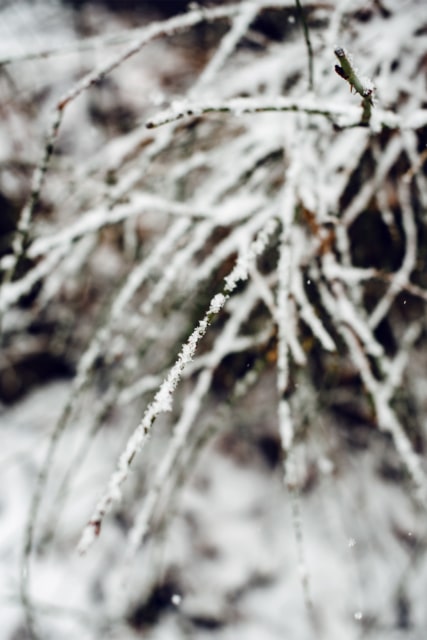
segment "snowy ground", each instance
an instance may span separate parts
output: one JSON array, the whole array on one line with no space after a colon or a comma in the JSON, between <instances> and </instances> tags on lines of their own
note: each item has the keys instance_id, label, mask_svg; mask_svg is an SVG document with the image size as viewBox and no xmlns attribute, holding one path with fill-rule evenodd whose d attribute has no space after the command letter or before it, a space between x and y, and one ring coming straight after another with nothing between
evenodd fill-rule
<instances>
[{"instance_id":1,"label":"snowy ground","mask_svg":"<svg viewBox=\"0 0 427 640\"><path fill-rule=\"evenodd\" d=\"M312 425L317 431L299 451L299 483L303 490L296 502L284 487L274 438L265 422L268 388L256 389L255 410L239 425L228 424L204 447L179 494L168 509L167 521L129 567L125 562L124 524L118 519L104 530L95 548L81 558L75 548L93 501L114 460L113 434L104 434L95 441L91 457L78 476L63 513L51 515L55 541L41 548L32 566L32 592L43 637L79 638L124 637L170 638L187 637L227 639L238 637L276 640L282 638L421 638L427 625L424 603L427 569L423 540L425 523L390 470L395 462L389 443L374 440L368 448L344 450L333 435L330 425ZM2 412L1 594L2 604L2 638L19 637L22 617L18 586L22 533L27 520L29 499L47 437L70 388L67 383L54 383L32 393L15 408ZM65 467L83 425L73 425L56 465Z\"/></svg>"}]
</instances>

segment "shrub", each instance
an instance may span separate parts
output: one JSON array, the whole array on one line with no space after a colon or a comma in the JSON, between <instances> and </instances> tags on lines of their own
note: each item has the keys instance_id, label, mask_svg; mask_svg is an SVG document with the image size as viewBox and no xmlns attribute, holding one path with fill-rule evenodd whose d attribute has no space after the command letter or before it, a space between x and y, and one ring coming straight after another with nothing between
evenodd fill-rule
<instances>
[{"instance_id":1,"label":"shrub","mask_svg":"<svg viewBox=\"0 0 427 640\"><path fill-rule=\"evenodd\" d=\"M375 449L377 442L392 443L400 459L391 463L389 445L383 462L418 504L425 505L423 399L416 385L424 339L426 162L425 27L420 24L420 2L370 2L302 5L286 0L257 0L209 8L197 7L166 20L76 44L83 50L83 76L75 50L66 64L64 46L31 64L51 72L44 91L57 102L48 140L30 191L2 260L4 282L0 295L4 348L13 362L23 335L39 335L37 348L59 361L65 372L75 369L71 390L50 441L35 490L26 533L21 594L30 627L35 627L28 574L35 541L50 538L52 517L37 532L42 497L50 495L49 513L59 518L66 491L77 481L79 465L89 467L91 439L114 422L112 449L119 461L86 526L78 548L85 552L101 531L108 512L114 508L116 533L129 561L171 510L170 494L197 464L197 454L212 426L216 442L224 442L221 409L231 416L243 405L250 415L260 390L274 384L273 403L263 408L272 460L282 455L291 503L308 618L318 615L310 591L300 507L313 479L331 474L340 482L340 451L346 447ZM148 446L147 473L139 468L149 439L162 414L171 414L170 422L160 421L161 438ZM15 58L3 63L4 75L19 83L19 70L29 63ZM326 420L335 434L321 438L321 453L308 464L302 451L315 451ZM151 619L146 604L128 615L134 628ZM17 101L14 116L31 125L31 105ZM63 97L57 98L58 70L72 83ZM327 444L338 432L340 445ZM10 398L23 391L16 382ZM30 339L19 352L30 353ZM137 427L128 433L126 418ZM25 153L35 154L32 141Z\"/></svg>"}]
</instances>

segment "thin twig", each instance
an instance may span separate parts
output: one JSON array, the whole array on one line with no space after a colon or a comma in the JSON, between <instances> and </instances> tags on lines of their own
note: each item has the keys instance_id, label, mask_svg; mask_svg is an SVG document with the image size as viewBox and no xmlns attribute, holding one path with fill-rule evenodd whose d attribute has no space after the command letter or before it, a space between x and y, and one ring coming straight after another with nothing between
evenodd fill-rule
<instances>
[{"instance_id":1,"label":"thin twig","mask_svg":"<svg viewBox=\"0 0 427 640\"><path fill-rule=\"evenodd\" d=\"M327 101L309 98L290 98L282 97L270 98L260 97L258 98L236 98L219 102L212 100L208 102L185 100L178 102L171 108L163 111L154 116L146 122L146 128L153 129L187 117L196 118L209 113L231 113L237 116L267 112L289 112L306 113L310 115L320 115L332 121L334 125L341 129L368 125L364 120L365 112L363 108L346 105L337 105ZM417 129L427 124L427 109L421 109L402 118L393 112L385 110L376 110L375 125L374 131L382 127L390 129Z\"/></svg>"},{"instance_id":2,"label":"thin twig","mask_svg":"<svg viewBox=\"0 0 427 640\"><path fill-rule=\"evenodd\" d=\"M44 150L42 159L33 176L33 182L30 196L21 214L18 222L12 247L13 253L8 271L6 273L3 281L3 285L9 283L13 280L20 262L26 250L30 231L31 224L34 212L39 201L41 192L52 157L63 115L63 110L59 107L55 112L54 117ZM0 333L1 335L2 315L0 312Z\"/></svg>"},{"instance_id":3,"label":"thin twig","mask_svg":"<svg viewBox=\"0 0 427 640\"><path fill-rule=\"evenodd\" d=\"M119 459L116 468L109 481L108 486L96 505L91 518L83 531L78 547L79 553L85 553L92 545L100 533L102 524L106 515L111 509L114 502L121 499L121 489L129 474L133 461L146 443L151 433L152 427L158 416L171 410L173 394L183 375L184 369L193 359L199 343L205 335L212 322L222 310L239 283L248 279L250 267L257 257L263 253L271 237L277 227L277 220L269 220L249 247L245 253L240 256L231 272L224 280L223 292L218 294L213 297L205 314L182 347L177 359L159 388L152 403L148 406L139 424L129 439L124 450Z\"/></svg>"},{"instance_id":4,"label":"thin twig","mask_svg":"<svg viewBox=\"0 0 427 640\"><path fill-rule=\"evenodd\" d=\"M266 112L301 112L313 115L320 115L334 120L342 117L351 118L352 123L356 124L360 119L360 109L344 106L334 106L327 102L315 101L311 99L293 99L282 97L275 98L237 98L217 103L213 100L208 102L192 101L184 100L179 104L174 105L171 109L166 110L153 117L146 123L146 127L150 129L164 125L186 117L197 117L209 113L232 113L239 115Z\"/></svg>"},{"instance_id":5,"label":"thin twig","mask_svg":"<svg viewBox=\"0 0 427 640\"><path fill-rule=\"evenodd\" d=\"M298 16L303 28L304 36L307 48L308 58L309 91L314 92L314 59L313 52L310 35L308 24L306 16L301 4L300 0L295 0L297 8Z\"/></svg>"},{"instance_id":6,"label":"thin twig","mask_svg":"<svg viewBox=\"0 0 427 640\"><path fill-rule=\"evenodd\" d=\"M352 65L349 54L342 47L337 47L334 52L340 63L340 65L335 65L335 69L336 73L350 84L351 90L355 90L362 98L362 106L363 110L361 124L368 125L371 117L371 111L374 104L373 99L374 88L371 82L367 79L362 79Z\"/></svg>"}]
</instances>

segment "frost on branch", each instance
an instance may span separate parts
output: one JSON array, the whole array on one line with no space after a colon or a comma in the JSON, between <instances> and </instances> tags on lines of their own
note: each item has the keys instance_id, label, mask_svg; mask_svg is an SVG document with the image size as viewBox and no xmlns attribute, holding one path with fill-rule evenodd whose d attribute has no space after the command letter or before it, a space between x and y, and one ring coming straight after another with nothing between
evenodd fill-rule
<instances>
[{"instance_id":1,"label":"frost on branch","mask_svg":"<svg viewBox=\"0 0 427 640\"><path fill-rule=\"evenodd\" d=\"M192 362L199 342L205 334L211 321L223 308L229 295L220 293L214 296L205 315L183 346L177 360L159 389L153 401L146 411L140 423L128 441L124 451L119 459L116 471L112 476L104 494L97 504L94 512L81 538L78 549L81 553L85 553L94 540L99 534L103 519L111 508L112 503L121 499L121 486L125 481L135 457L140 451L149 437L152 426L159 414L172 411L172 397L186 366ZM232 291L241 280L246 280L248 267L264 249L270 234L274 229L274 225L270 225L250 246L246 254L242 255L237 266L226 280L224 291Z\"/></svg>"}]
</instances>

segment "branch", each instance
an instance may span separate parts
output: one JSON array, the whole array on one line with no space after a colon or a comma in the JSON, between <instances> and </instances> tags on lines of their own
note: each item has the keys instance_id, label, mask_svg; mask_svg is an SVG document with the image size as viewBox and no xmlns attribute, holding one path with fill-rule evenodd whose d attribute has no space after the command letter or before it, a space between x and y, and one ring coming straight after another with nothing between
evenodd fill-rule
<instances>
[{"instance_id":1,"label":"branch","mask_svg":"<svg viewBox=\"0 0 427 640\"><path fill-rule=\"evenodd\" d=\"M371 111L373 104L373 97L374 87L370 79L360 78L351 63L349 56L343 48L337 47L334 52L339 61L341 66L335 64L335 69L336 73L350 84L351 90L354 90L363 98L362 103L363 110L361 124L368 125L371 117Z\"/></svg>"},{"instance_id":2,"label":"branch","mask_svg":"<svg viewBox=\"0 0 427 640\"><path fill-rule=\"evenodd\" d=\"M232 113L236 115L263 112L281 112L285 111L298 112L303 112L313 115L321 115L333 119L344 117L353 116L352 121L355 125L360 118L360 109L353 107L331 107L330 103L324 103L310 99L293 99L281 97L269 98L237 98L222 102L211 101L207 102L182 100L173 104L171 108L161 112L146 123L146 127L150 129L187 117L198 117L207 113Z\"/></svg>"},{"instance_id":3,"label":"branch","mask_svg":"<svg viewBox=\"0 0 427 640\"><path fill-rule=\"evenodd\" d=\"M224 280L223 293L216 294L211 300L208 309L187 340L183 345L177 359L159 388L152 403L148 406L139 424L129 439L105 491L96 505L92 516L82 534L78 547L79 553L85 553L99 535L105 515L110 511L114 502L121 499L121 488L129 474L133 460L147 442L154 422L160 414L171 411L174 392L183 375L185 368L193 359L199 343L206 333L209 326L222 309L239 283L247 280L250 268L254 262L264 251L270 239L277 227L277 220L270 220L263 228L245 251L240 255L233 269Z\"/></svg>"},{"instance_id":4,"label":"branch","mask_svg":"<svg viewBox=\"0 0 427 640\"><path fill-rule=\"evenodd\" d=\"M308 57L309 86L310 93L314 91L313 66L313 52L308 24L306 17L301 4L300 0L295 0L297 8L300 21L302 25L307 49Z\"/></svg>"},{"instance_id":5,"label":"branch","mask_svg":"<svg viewBox=\"0 0 427 640\"><path fill-rule=\"evenodd\" d=\"M294 99L282 97L263 97L259 98L237 98L221 102L210 101L206 102L183 99L174 103L172 107L159 113L146 122L146 127L150 129L162 126L186 117L199 117L207 113L231 113L237 116L263 112L297 112L323 116L329 119L340 128L364 126L369 124L363 120L364 110L347 104L334 105L329 102L311 98L298 98ZM427 124L427 109L420 109L403 118L391 111L385 110L376 110L369 123L371 127L375 132L383 127L391 129L417 129Z\"/></svg>"}]
</instances>

